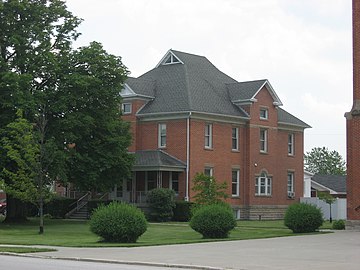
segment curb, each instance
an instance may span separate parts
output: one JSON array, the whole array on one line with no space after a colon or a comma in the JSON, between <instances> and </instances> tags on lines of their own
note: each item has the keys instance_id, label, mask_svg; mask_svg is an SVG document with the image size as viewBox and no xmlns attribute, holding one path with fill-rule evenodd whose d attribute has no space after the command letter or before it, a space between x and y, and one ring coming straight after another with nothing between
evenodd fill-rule
<instances>
[{"instance_id":1,"label":"curb","mask_svg":"<svg viewBox=\"0 0 360 270\"><path fill-rule=\"evenodd\" d=\"M73 257L65 257L49 256L29 254L23 254L8 252L0 252L0 255L4 255L21 257L48 259L63 260L74 261L95 262L100 263L119 264L130 265L149 266L169 268L195 269L202 270L224 270L230 268L222 268L205 266L195 265L178 264L160 263L148 262L136 261L132 261L112 260L100 259Z\"/></svg>"}]
</instances>

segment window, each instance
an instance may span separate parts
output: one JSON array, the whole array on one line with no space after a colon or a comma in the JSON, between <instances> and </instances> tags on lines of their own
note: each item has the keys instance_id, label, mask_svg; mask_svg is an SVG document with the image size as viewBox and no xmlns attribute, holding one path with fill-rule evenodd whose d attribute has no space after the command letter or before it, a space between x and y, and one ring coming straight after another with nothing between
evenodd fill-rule
<instances>
[{"instance_id":1,"label":"window","mask_svg":"<svg viewBox=\"0 0 360 270\"><path fill-rule=\"evenodd\" d=\"M288 172L288 174L287 179L288 177L287 186L287 190L288 196L289 198L293 198L295 196L294 189L294 172Z\"/></svg>"},{"instance_id":2,"label":"window","mask_svg":"<svg viewBox=\"0 0 360 270\"><path fill-rule=\"evenodd\" d=\"M264 172L262 172L261 175L256 178L255 191L255 195L264 196L270 196L272 191L272 179Z\"/></svg>"},{"instance_id":3,"label":"window","mask_svg":"<svg viewBox=\"0 0 360 270\"><path fill-rule=\"evenodd\" d=\"M175 191L175 194L178 194L179 192L179 173L177 172L172 172L171 177L171 189Z\"/></svg>"},{"instance_id":4,"label":"window","mask_svg":"<svg viewBox=\"0 0 360 270\"><path fill-rule=\"evenodd\" d=\"M213 168L207 167L204 169L204 174L207 176L213 176Z\"/></svg>"},{"instance_id":5,"label":"window","mask_svg":"<svg viewBox=\"0 0 360 270\"><path fill-rule=\"evenodd\" d=\"M288 155L294 155L294 134L288 134Z\"/></svg>"},{"instance_id":6,"label":"window","mask_svg":"<svg viewBox=\"0 0 360 270\"><path fill-rule=\"evenodd\" d=\"M125 114L131 114L132 110L132 104L130 103L123 103L122 106L122 113Z\"/></svg>"},{"instance_id":7,"label":"window","mask_svg":"<svg viewBox=\"0 0 360 270\"><path fill-rule=\"evenodd\" d=\"M268 150L268 145L267 130L265 129L260 129L260 152L266 153Z\"/></svg>"},{"instance_id":8,"label":"window","mask_svg":"<svg viewBox=\"0 0 360 270\"><path fill-rule=\"evenodd\" d=\"M206 124L205 127L205 148L212 148L212 124Z\"/></svg>"},{"instance_id":9,"label":"window","mask_svg":"<svg viewBox=\"0 0 360 270\"><path fill-rule=\"evenodd\" d=\"M163 124L159 124L158 129L158 144L159 148L163 148L166 147L166 124L162 123Z\"/></svg>"},{"instance_id":10,"label":"window","mask_svg":"<svg viewBox=\"0 0 360 270\"><path fill-rule=\"evenodd\" d=\"M239 129L237 128L232 128L232 150L239 150L238 143L239 139L238 141L239 135Z\"/></svg>"},{"instance_id":11,"label":"window","mask_svg":"<svg viewBox=\"0 0 360 270\"><path fill-rule=\"evenodd\" d=\"M240 171L236 169L233 169L232 172L232 197L236 197L239 196L239 189L240 175Z\"/></svg>"},{"instance_id":12,"label":"window","mask_svg":"<svg viewBox=\"0 0 360 270\"><path fill-rule=\"evenodd\" d=\"M260 108L260 119L265 120L269 119L268 118L268 109L266 108Z\"/></svg>"}]
</instances>

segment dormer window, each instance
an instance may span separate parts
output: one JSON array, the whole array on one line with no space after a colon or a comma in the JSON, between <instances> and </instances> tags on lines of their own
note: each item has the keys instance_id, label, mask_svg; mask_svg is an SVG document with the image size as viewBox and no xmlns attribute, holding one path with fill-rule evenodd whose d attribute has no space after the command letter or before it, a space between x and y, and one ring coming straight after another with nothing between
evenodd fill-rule
<instances>
[{"instance_id":1,"label":"dormer window","mask_svg":"<svg viewBox=\"0 0 360 270\"><path fill-rule=\"evenodd\" d=\"M268 109L266 108L260 108L260 119L265 120L269 119L268 118Z\"/></svg>"},{"instance_id":2,"label":"dormer window","mask_svg":"<svg viewBox=\"0 0 360 270\"><path fill-rule=\"evenodd\" d=\"M168 57L164 63L164 65L169 64L171 64L180 63L179 59L177 57L170 53Z\"/></svg>"}]
</instances>

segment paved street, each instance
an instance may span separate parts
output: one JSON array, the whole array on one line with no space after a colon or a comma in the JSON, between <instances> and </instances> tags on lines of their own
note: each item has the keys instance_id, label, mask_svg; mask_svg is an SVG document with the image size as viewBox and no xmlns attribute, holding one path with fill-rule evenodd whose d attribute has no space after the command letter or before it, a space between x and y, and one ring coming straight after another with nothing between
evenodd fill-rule
<instances>
[{"instance_id":1,"label":"paved street","mask_svg":"<svg viewBox=\"0 0 360 270\"><path fill-rule=\"evenodd\" d=\"M320 269L329 270L334 269L358 270L360 266L360 232L338 231L334 233L265 239L220 242L180 245L127 248L70 248L56 247L58 252L51 252L37 253L36 256L79 259L102 260L107 260L115 262L129 262L134 263L139 262L151 265L158 264L180 266L187 266L191 268L198 266L213 267L223 269L246 269L250 270L277 269L285 269L300 270L309 269L313 270Z\"/></svg>"}]
</instances>

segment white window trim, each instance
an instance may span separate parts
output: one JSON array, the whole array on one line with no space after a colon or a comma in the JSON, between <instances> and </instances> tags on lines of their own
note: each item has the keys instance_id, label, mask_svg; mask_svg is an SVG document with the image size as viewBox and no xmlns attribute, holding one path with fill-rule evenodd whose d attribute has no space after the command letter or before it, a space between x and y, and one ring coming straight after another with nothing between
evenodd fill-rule
<instances>
[{"instance_id":1,"label":"white window trim","mask_svg":"<svg viewBox=\"0 0 360 270\"><path fill-rule=\"evenodd\" d=\"M287 190L288 196L289 198L293 198L295 194L294 193L294 182L295 176L294 172L290 171L288 171L287 178ZM290 176L292 177L289 177Z\"/></svg>"},{"instance_id":2,"label":"white window trim","mask_svg":"<svg viewBox=\"0 0 360 270\"><path fill-rule=\"evenodd\" d=\"M294 156L295 152L294 150L296 149L294 149L295 145L295 135L293 133L289 133L291 134L288 134L288 155L290 156ZM291 144L291 151L289 151L289 148ZM291 141L289 141L290 137L291 135Z\"/></svg>"},{"instance_id":3,"label":"white window trim","mask_svg":"<svg viewBox=\"0 0 360 270\"><path fill-rule=\"evenodd\" d=\"M232 193L232 197L239 197L240 195L240 170L238 169L232 169L232 175L233 177L233 172L236 172L237 176L236 177L236 182L233 181L234 179L232 178L232 185L235 184L236 184L236 191L235 195L233 192L233 188L231 191Z\"/></svg>"},{"instance_id":4,"label":"white window trim","mask_svg":"<svg viewBox=\"0 0 360 270\"><path fill-rule=\"evenodd\" d=\"M132 112L132 103L122 103L122 112L125 116L127 114L131 114ZM129 112L125 112L125 105L129 105L130 109L130 111Z\"/></svg>"},{"instance_id":5,"label":"white window trim","mask_svg":"<svg viewBox=\"0 0 360 270\"><path fill-rule=\"evenodd\" d=\"M268 151L268 130L266 129L260 129L260 152L263 153L267 153ZM264 141L261 137L262 130L264 133ZM264 149L262 149L262 142L264 142Z\"/></svg>"},{"instance_id":6,"label":"white window trim","mask_svg":"<svg viewBox=\"0 0 360 270\"><path fill-rule=\"evenodd\" d=\"M159 123L158 126L158 147L161 148L165 148L167 143L167 127L165 123ZM165 133L164 135L160 132L162 132L162 127L165 126ZM162 143L162 137L165 137L165 143L163 146Z\"/></svg>"},{"instance_id":7,"label":"white window trim","mask_svg":"<svg viewBox=\"0 0 360 270\"><path fill-rule=\"evenodd\" d=\"M213 140L212 136L213 130L213 125L211 124L207 124L205 125L205 129L204 144L206 149L212 149L213 147ZM209 134L207 134L207 127L209 127ZM206 140L207 138L209 139L208 142L209 142L207 146Z\"/></svg>"},{"instance_id":8,"label":"white window trim","mask_svg":"<svg viewBox=\"0 0 360 270\"><path fill-rule=\"evenodd\" d=\"M267 173L263 172L262 174L256 177L255 191L255 195L258 196L271 196L272 194L272 177L269 177ZM264 191L262 194L261 189L262 185L261 184L261 180L264 180L265 193Z\"/></svg>"},{"instance_id":9,"label":"white window trim","mask_svg":"<svg viewBox=\"0 0 360 270\"><path fill-rule=\"evenodd\" d=\"M260 119L263 120L268 120L269 119L269 115L268 108L260 108ZM265 116L263 117L261 114L262 110L263 111L265 112Z\"/></svg>"},{"instance_id":10,"label":"white window trim","mask_svg":"<svg viewBox=\"0 0 360 270\"><path fill-rule=\"evenodd\" d=\"M231 142L232 146L232 150L235 151L239 151L239 128L235 127L233 127L232 130L232 140ZM233 140L236 140L236 148L233 148ZM235 137L233 137L233 129L235 129L236 130L235 135Z\"/></svg>"}]
</instances>

